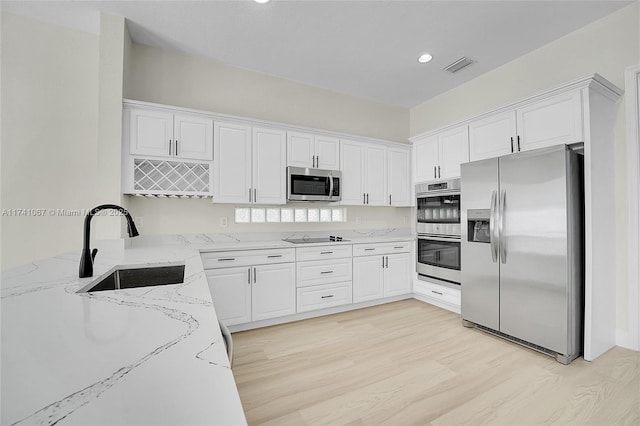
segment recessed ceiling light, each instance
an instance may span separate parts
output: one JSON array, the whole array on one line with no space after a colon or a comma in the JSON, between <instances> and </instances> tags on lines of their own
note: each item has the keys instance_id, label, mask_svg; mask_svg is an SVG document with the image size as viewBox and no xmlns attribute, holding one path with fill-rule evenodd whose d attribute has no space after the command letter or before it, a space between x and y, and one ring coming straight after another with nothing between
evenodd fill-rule
<instances>
[{"instance_id":1,"label":"recessed ceiling light","mask_svg":"<svg viewBox=\"0 0 640 426\"><path fill-rule=\"evenodd\" d=\"M429 53L425 53L421 55L420 55L418 59L418 62L421 63L427 63L433 59L432 55L428 54Z\"/></svg>"},{"instance_id":2,"label":"recessed ceiling light","mask_svg":"<svg viewBox=\"0 0 640 426\"><path fill-rule=\"evenodd\" d=\"M269 2L271 0L252 0L255 2L261 4L265 4Z\"/></svg>"}]
</instances>

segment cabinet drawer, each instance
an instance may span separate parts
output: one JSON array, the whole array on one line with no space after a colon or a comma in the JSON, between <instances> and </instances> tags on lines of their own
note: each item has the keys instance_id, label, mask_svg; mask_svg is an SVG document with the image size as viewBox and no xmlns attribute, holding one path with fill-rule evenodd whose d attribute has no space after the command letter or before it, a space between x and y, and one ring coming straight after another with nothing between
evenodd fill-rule
<instances>
[{"instance_id":1,"label":"cabinet drawer","mask_svg":"<svg viewBox=\"0 0 640 426\"><path fill-rule=\"evenodd\" d=\"M355 244L353 248L353 256L364 256L381 254L388 254L404 252L410 252L414 242L412 241L400 241L402 242L381 243L377 243Z\"/></svg>"},{"instance_id":2,"label":"cabinet drawer","mask_svg":"<svg viewBox=\"0 0 640 426\"><path fill-rule=\"evenodd\" d=\"M454 289L437 284L423 281L414 281L414 292L433 299L459 306L461 303L461 290Z\"/></svg>"},{"instance_id":3,"label":"cabinet drawer","mask_svg":"<svg viewBox=\"0 0 640 426\"><path fill-rule=\"evenodd\" d=\"M204 269L213 269L240 266L245 266L293 262L295 261L295 249L291 248L285 248L283 249L270 249L246 250L206 252L201 253Z\"/></svg>"},{"instance_id":4,"label":"cabinet drawer","mask_svg":"<svg viewBox=\"0 0 640 426\"><path fill-rule=\"evenodd\" d=\"M345 282L307 287L297 289L297 313L347 304L352 304L352 282Z\"/></svg>"},{"instance_id":5,"label":"cabinet drawer","mask_svg":"<svg viewBox=\"0 0 640 426\"><path fill-rule=\"evenodd\" d=\"M339 259L328 261L323 260L302 262L297 262L297 287L303 287L321 284L325 284L352 280L352 261L349 257L345 259Z\"/></svg>"},{"instance_id":6,"label":"cabinet drawer","mask_svg":"<svg viewBox=\"0 0 640 426\"><path fill-rule=\"evenodd\" d=\"M296 261L318 260L352 257L352 244L346 244L344 245L334 245L310 247L296 248Z\"/></svg>"}]
</instances>

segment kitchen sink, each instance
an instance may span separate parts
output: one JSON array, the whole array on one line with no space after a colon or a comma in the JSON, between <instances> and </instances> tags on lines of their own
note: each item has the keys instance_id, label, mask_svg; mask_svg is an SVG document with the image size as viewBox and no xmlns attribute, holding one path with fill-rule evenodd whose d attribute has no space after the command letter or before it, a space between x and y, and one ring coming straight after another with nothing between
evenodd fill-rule
<instances>
[{"instance_id":1,"label":"kitchen sink","mask_svg":"<svg viewBox=\"0 0 640 426\"><path fill-rule=\"evenodd\" d=\"M118 269L85 290L81 290L81 292L92 292L131 288L174 284L183 283L185 265L178 265L176 266L146 267L142 268Z\"/></svg>"}]
</instances>

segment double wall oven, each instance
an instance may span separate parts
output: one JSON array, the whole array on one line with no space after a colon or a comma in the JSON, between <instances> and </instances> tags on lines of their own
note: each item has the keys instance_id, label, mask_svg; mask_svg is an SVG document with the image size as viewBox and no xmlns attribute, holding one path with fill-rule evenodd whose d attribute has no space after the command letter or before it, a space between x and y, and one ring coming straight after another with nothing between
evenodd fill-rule
<instances>
[{"instance_id":1,"label":"double wall oven","mask_svg":"<svg viewBox=\"0 0 640 426\"><path fill-rule=\"evenodd\" d=\"M460 281L461 237L460 212L460 179L426 183L416 185L417 211L417 271L419 279L432 278L459 285Z\"/></svg>"}]
</instances>

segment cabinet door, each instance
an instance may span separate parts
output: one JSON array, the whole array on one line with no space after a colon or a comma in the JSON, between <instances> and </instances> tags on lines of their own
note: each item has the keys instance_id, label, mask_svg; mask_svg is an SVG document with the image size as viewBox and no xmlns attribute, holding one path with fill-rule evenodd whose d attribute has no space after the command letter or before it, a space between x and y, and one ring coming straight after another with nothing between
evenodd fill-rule
<instances>
[{"instance_id":1,"label":"cabinet door","mask_svg":"<svg viewBox=\"0 0 640 426\"><path fill-rule=\"evenodd\" d=\"M227 326L251 322L251 285L249 281L250 275L250 267L238 267L236 268L226 268L206 271L206 275L211 295L218 319Z\"/></svg>"},{"instance_id":2,"label":"cabinet door","mask_svg":"<svg viewBox=\"0 0 640 426\"><path fill-rule=\"evenodd\" d=\"M400 253L398 254L391 254L386 256L386 264L384 270L384 292L383 290L384 297L407 294L412 292L412 284L410 280L409 273L412 269L410 264L411 258L410 253Z\"/></svg>"},{"instance_id":3,"label":"cabinet door","mask_svg":"<svg viewBox=\"0 0 640 426\"><path fill-rule=\"evenodd\" d=\"M533 104L517 110L517 122L520 147L521 151L529 150L561 144L569 144L583 141L583 125L581 96L579 90L575 92L559 95Z\"/></svg>"},{"instance_id":4,"label":"cabinet door","mask_svg":"<svg viewBox=\"0 0 640 426\"><path fill-rule=\"evenodd\" d=\"M263 265L257 266L253 268L254 273L252 287L252 319L255 321L284 316L296 313L295 263L283 263L285 264Z\"/></svg>"},{"instance_id":5,"label":"cabinet door","mask_svg":"<svg viewBox=\"0 0 640 426\"><path fill-rule=\"evenodd\" d=\"M173 114L161 111L131 108L129 117L130 135L130 153L133 154L168 157L173 154Z\"/></svg>"},{"instance_id":6,"label":"cabinet door","mask_svg":"<svg viewBox=\"0 0 640 426\"><path fill-rule=\"evenodd\" d=\"M313 158L315 155L314 142L314 138L313 134L293 132L287 132L287 166L304 167L302 168L313 167Z\"/></svg>"},{"instance_id":7,"label":"cabinet door","mask_svg":"<svg viewBox=\"0 0 640 426\"><path fill-rule=\"evenodd\" d=\"M468 127L466 125L442 133L438 135L439 147L438 149L439 153L438 178L446 179L444 178L460 177L460 164L469 162L469 150Z\"/></svg>"},{"instance_id":8,"label":"cabinet door","mask_svg":"<svg viewBox=\"0 0 640 426\"><path fill-rule=\"evenodd\" d=\"M251 175L251 128L247 126L221 122L215 122L214 127L214 203L248 203L252 188Z\"/></svg>"},{"instance_id":9,"label":"cabinet door","mask_svg":"<svg viewBox=\"0 0 640 426\"><path fill-rule=\"evenodd\" d=\"M364 184L365 188L367 205L376 206L388 205L387 188L387 169L386 154L387 148L381 145L367 144L365 147L365 177Z\"/></svg>"},{"instance_id":10,"label":"cabinet door","mask_svg":"<svg viewBox=\"0 0 640 426\"><path fill-rule=\"evenodd\" d=\"M363 184L364 172L364 147L362 143L353 141L340 140L340 169L342 173L341 192L341 204L346 205L364 205L364 188Z\"/></svg>"},{"instance_id":11,"label":"cabinet door","mask_svg":"<svg viewBox=\"0 0 640 426\"><path fill-rule=\"evenodd\" d=\"M340 148L339 139L326 136L315 136L316 158L316 167L321 169L336 170L340 169L340 163L339 158Z\"/></svg>"},{"instance_id":12,"label":"cabinet door","mask_svg":"<svg viewBox=\"0 0 640 426\"><path fill-rule=\"evenodd\" d=\"M366 256L353 259L353 303L361 302L383 298L383 277L382 266L383 256Z\"/></svg>"},{"instance_id":13,"label":"cabinet door","mask_svg":"<svg viewBox=\"0 0 640 426\"><path fill-rule=\"evenodd\" d=\"M410 167L410 149L400 148L389 148L387 152L388 168L388 204L394 206L411 206L411 190Z\"/></svg>"},{"instance_id":14,"label":"cabinet door","mask_svg":"<svg viewBox=\"0 0 640 426\"><path fill-rule=\"evenodd\" d=\"M254 192L254 202L265 204L286 204L286 136L284 131L254 128L253 131L253 156L252 177Z\"/></svg>"},{"instance_id":15,"label":"cabinet door","mask_svg":"<svg viewBox=\"0 0 640 426\"><path fill-rule=\"evenodd\" d=\"M514 110L506 113L497 114L481 120L470 123L469 128L469 153L470 161L474 161L488 158L492 158L511 153L512 151L512 138L515 145L516 133L516 115Z\"/></svg>"},{"instance_id":16,"label":"cabinet door","mask_svg":"<svg viewBox=\"0 0 640 426\"><path fill-rule=\"evenodd\" d=\"M174 115L174 153L177 157L181 158L203 160L211 160L213 156L213 120L197 116L181 115Z\"/></svg>"},{"instance_id":17,"label":"cabinet door","mask_svg":"<svg viewBox=\"0 0 640 426\"><path fill-rule=\"evenodd\" d=\"M437 178L437 168L439 160L438 157L438 136L432 136L425 139L415 142L414 147L415 182L420 182L433 180Z\"/></svg>"}]
</instances>

